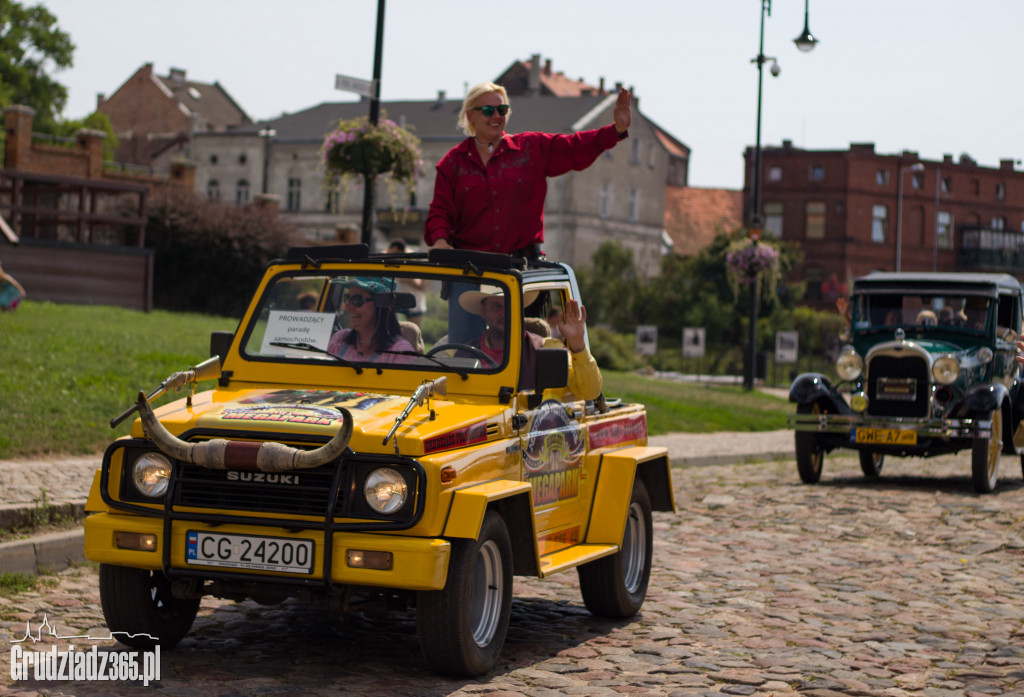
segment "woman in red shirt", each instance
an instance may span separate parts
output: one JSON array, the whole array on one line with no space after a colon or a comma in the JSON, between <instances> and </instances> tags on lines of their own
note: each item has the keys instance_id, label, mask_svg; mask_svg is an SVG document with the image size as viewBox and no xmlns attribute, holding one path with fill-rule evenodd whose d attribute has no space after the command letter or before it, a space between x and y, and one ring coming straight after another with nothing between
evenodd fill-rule
<instances>
[{"instance_id":1,"label":"woman in red shirt","mask_svg":"<svg viewBox=\"0 0 1024 697\"><path fill-rule=\"evenodd\" d=\"M539 246L544 240L543 213L547 185L546 178L589 167L599 155L627 137L631 118L631 93L620 89L614 109L614 123L599 129L578 132L570 135L534 132L507 134L505 130L510 111L506 89L490 81L473 86L464 101L457 125L470 137L449 151L437 165L434 194L425 225L425 241L430 247L467 249L535 258L541 254Z\"/></svg>"}]
</instances>

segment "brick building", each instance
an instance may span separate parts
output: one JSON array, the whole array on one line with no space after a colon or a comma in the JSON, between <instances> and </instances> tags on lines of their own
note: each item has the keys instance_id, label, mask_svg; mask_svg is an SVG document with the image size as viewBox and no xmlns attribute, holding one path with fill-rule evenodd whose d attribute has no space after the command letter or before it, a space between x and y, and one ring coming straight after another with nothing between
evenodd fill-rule
<instances>
[{"instance_id":1,"label":"brick building","mask_svg":"<svg viewBox=\"0 0 1024 697\"><path fill-rule=\"evenodd\" d=\"M150 62L141 67L108 98L98 94L96 110L107 115L119 140L117 161L166 169L173 158L190 156L191 135L195 132L221 132L234 127L251 124L251 119L218 82L211 84L188 80L184 69L171 68L167 76L156 75Z\"/></svg>"},{"instance_id":2,"label":"brick building","mask_svg":"<svg viewBox=\"0 0 1024 697\"><path fill-rule=\"evenodd\" d=\"M761 202L764 238L799 243L805 254L804 263L794 271L793 280L807 280L807 301L828 306L854 279L873 270L897 270L912 271L1005 271L1024 279L1024 172L1015 168L1013 160L1002 160L998 167L983 167L965 154L956 160L949 154L940 161L921 160L915 152L877 154L872 143L853 143L848 150L803 150L784 140L781 147L765 147L762 152ZM754 148L745 152L744 220L749 226L751 217Z\"/></svg>"}]
</instances>

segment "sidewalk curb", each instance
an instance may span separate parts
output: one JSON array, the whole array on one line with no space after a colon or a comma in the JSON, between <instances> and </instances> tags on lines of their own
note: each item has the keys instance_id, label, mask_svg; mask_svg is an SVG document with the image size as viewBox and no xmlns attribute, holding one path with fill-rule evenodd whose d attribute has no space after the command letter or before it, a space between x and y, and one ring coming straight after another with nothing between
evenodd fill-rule
<instances>
[{"instance_id":1,"label":"sidewalk curb","mask_svg":"<svg viewBox=\"0 0 1024 697\"><path fill-rule=\"evenodd\" d=\"M787 451L766 451L744 454L735 454L721 455L670 457L670 466L679 468L708 466L732 464L748 464L760 462L768 462L795 458L795 451L789 450Z\"/></svg>"},{"instance_id":2,"label":"sidewalk curb","mask_svg":"<svg viewBox=\"0 0 1024 697\"><path fill-rule=\"evenodd\" d=\"M34 575L62 570L74 563L84 560L84 529L77 529L45 534L23 540L0 543L0 572L30 574Z\"/></svg>"}]
</instances>

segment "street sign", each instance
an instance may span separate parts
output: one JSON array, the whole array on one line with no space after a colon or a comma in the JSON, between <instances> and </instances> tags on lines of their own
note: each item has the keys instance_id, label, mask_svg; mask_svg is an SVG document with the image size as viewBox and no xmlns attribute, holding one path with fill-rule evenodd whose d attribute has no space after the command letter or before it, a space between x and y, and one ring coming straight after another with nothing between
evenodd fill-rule
<instances>
[{"instance_id":1,"label":"street sign","mask_svg":"<svg viewBox=\"0 0 1024 697\"><path fill-rule=\"evenodd\" d=\"M647 355L652 356L656 354L657 348L657 340L658 328L654 325L638 325L636 328L636 353L642 355Z\"/></svg>"},{"instance_id":2,"label":"street sign","mask_svg":"<svg viewBox=\"0 0 1024 697\"><path fill-rule=\"evenodd\" d=\"M683 335L682 354L684 358L703 358L705 351L705 328L685 327L683 330Z\"/></svg>"},{"instance_id":3,"label":"street sign","mask_svg":"<svg viewBox=\"0 0 1024 697\"><path fill-rule=\"evenodd\" d=\"M372 80L365 80L353 77L338 74L336 77L335 89L343 91L352 92L370 98L376 98L376 83Z\"/></svg>"},{"instance_id":4,"label":"street sign","mask_svg":"<svg viewBox=\"0 0 1024 697\"><path fill-rule=\"evenodd\" d=\"M795 331L778 331L776 335L775 362L779 364L787 363L791 364L797 362L798 354L799 332Z\"/></svg>"}]
</instances>

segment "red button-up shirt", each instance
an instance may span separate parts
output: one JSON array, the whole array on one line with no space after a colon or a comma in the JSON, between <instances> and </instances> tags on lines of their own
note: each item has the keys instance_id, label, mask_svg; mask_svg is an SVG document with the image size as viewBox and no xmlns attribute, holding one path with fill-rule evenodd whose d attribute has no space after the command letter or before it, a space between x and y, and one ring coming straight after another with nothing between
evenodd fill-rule
<instances>
[{"instance_id":1,"label":"red button-up shirt","mask_svg":"<svg viewBox=\"0 0 1024 697\"><path fill-rule=\"evenodd\" d=\"M599 129L577 132L569 135L532 132L503 136L485 167L476 150L473 138L469 138L449 151L437 165L434 195L426 221L424 239L428 246L444 237L455 248L508 254L544 240L543 212L547 187L546 178L589 167L602 152L611 148L621 139L613 124Z\"/></svg>"}]
</instances>

